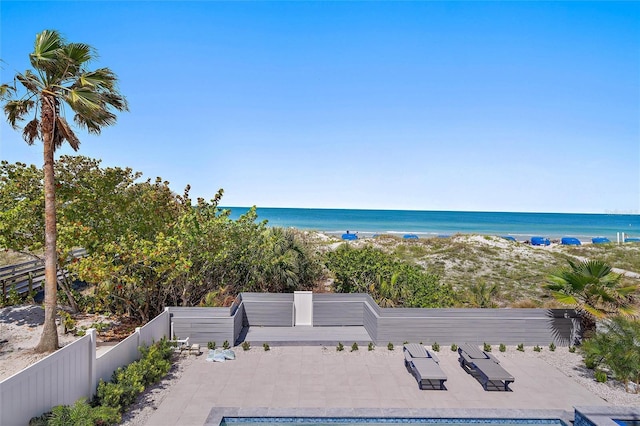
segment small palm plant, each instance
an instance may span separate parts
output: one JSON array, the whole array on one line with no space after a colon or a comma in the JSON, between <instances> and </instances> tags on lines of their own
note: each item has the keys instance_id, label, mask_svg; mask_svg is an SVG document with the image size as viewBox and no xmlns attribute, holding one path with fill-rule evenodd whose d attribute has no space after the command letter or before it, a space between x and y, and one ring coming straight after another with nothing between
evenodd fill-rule
<instances>
[{"instance_id":1,"label":"small palm plant","mask_svg":"<svg viewBox=\"0 0 640 426\"><path fill-rule=\"evenodd\" d=\"M638 292L638 286L626 284L622 281L622 275L613 273L611 266L601 260L590 260L579 263L568 260L570 268L560 270L547 277L548 282L544 287L550 290L553 297L561 303L573 306L580 314L585 337L591 337L595 332L596 320L618 315L633 316L638 313L633 303L633 295Z\"/></svg>"},{"instance_id":2,"label":"small palm plant","mask_svg":"<svg viewBox=\"0 0 640 426\"><path fill-rule=\"evenodd\" d=\"M484 308L494 308L498 305L493 300L498 295L499 291L497 284L489 285L486 282L482 281L480 283L471 285L469 286L467 296L467 302L471 307Z\"/></svg>"}]
</instances>

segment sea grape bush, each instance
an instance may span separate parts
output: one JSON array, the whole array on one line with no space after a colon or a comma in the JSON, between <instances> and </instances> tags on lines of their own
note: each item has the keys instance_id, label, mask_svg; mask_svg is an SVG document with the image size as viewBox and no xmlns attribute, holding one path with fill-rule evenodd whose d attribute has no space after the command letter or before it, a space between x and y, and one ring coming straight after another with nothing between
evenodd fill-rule
<instances>
[{"instance_id":1,"label":"sea grape bush","mask_svg":"<svg viewBox=\"0 0 640 426\"><path fill-rule=\"evenodd\" d=\"M343 244L335 250L327 252L325 256L325 263L327 267L335 276L335 291L342 293L368 293L382 307L449 307L454 305L454 291L450 286L441 284L437 275L429 273L419 266L405 262L397 256L373 247L354 248L347 244Z\"/></svg>"},{"instance_id":2,"label":"sea grape bush","mask_svg":"<svg viewBox=\"0 0 640 426\"><path fill-rule=\"evenodd\" d=\"M56 185L58 220L58 258L63 260L74 246L86 248L89 255L63 266L75 276L93 286L92 296L82 296L68 288L59 294L72 306L76 305L79 309L130 316L141 321L148 321L168 306L228 306L241 291L276 292L311 289L323 274L321 258L306 240L303 233L294 230L267 227L265 221L259 221L255 208L235 220L230 219L230 212L218 207L223 194L221 189L209 202L203 199L191 200L188 185L183 194L178 196L162 178L144 181L141 174L129 168L103 167L100 161L82 156L61 156L56 163ZM34 253L42 249L44 230L42 172L37 166L2 161L0 169L0 247Z\"/></svg>"}]
</instances>

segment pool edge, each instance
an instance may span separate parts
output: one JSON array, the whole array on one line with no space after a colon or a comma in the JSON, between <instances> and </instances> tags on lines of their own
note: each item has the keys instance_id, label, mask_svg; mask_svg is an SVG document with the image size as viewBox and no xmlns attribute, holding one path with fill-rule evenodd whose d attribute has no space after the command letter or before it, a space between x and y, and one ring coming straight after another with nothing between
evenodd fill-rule
<instances>
[{"instance_id":1,"label":"pool edge","mask_svg":"<svg viewBox=\"0 0 640 426\"><path fill-rule=\"evenodd\" d=\"M428 408L423 409L407 408L276 408L262 407L250 408L228 407L213 407L210 412L204 424L206 426L219 426L224 417L358 417L391 418L397 417L410 418L458 418L462 419L479 418L530 419L548 419L561 420L568 425L571 425L574 419L574 413L566 410L518 409L482 409L472 408L466 409L452 408L442 409Z\"/></svg>"}]
</instances>

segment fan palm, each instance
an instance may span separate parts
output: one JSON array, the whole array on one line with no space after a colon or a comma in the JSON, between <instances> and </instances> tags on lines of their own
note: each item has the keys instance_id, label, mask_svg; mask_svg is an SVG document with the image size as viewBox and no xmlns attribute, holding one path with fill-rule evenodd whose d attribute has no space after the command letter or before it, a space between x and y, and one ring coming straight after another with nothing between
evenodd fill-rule
<instances>
[{"instance_id":1,"label":"fan palm","mask_svg":"<svg viewBox=\"0 0 640 426\"><path fill-rule=\"evenodd\" d=\"M82 43L68 43L56 30L46 30L36 35L34 50L29 56L32 68L15 76L13 85L3 85L0 95L5 102L4 112L10 125L15 129L22 127L22 135L27 144L32 145L37 140L42 140L44 160L45 230L45 321L42 335L36 350L42 352L52 351L58 348L58 339L55 323L57 291L56 216L55 197L54 153L66 140L75 152L79 149L80 141L65 117L64 107L68 106L74 113L73 119L76 125L93 134L99 134L102 128L116 123L116 116L113 111L127 111L126 99L118 92L116 76L109 68L101 68L91 71L85 67L96 55L93 47ZM18 97L17 80L24 89L24 94ZM34 117L21 127L21 122L31 113Z\"/></svg>"},{"instance_id":2,"label":"fan palm","mask_svg":"<svg viewBox=\"0 0 640 426\"><path fill-rule=\"evenodd\" d=\"M547 277L548 283L543 286L551 291L553 297L561 303L573 306L581 313L583 329L587 335L595 330L595 320L619 314L631 316L636 315L637 311L633 304L632 295L638 291L637 285L625 285L622 281L622 275L613 273L611 266L601 260L589 260L578 263L568 260L570 268L557 271Z\"/></svg>"}]
</instances>

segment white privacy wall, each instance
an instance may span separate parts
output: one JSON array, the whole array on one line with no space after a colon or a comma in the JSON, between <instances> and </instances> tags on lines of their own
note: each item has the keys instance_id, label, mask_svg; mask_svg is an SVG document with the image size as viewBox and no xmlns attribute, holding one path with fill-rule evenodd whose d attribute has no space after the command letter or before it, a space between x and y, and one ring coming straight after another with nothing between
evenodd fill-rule
<instances>
[{"instance_id":1,"label":"white privacy wall","mask_svg":"<svg viewBox=\"0 0 640 426\"><path fill-rule=\"evenodd\" d=\"M138 359L140 355L138 347L142 345L149 345L169 335L169 310L165 311L107 352L96 358L96 333L94 329L88 329L86 335L46 357L18 373L0 382L0 426L25 426L32 417L41 415L57 405L70 405L80 398L91 398L95 393L100 378L108 382L113 372L119 367L125 366Z\"/></svg>"}]
</instances>

